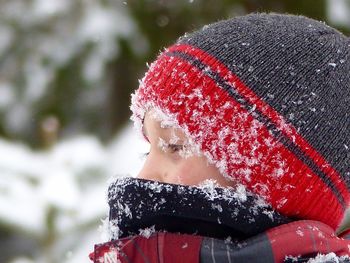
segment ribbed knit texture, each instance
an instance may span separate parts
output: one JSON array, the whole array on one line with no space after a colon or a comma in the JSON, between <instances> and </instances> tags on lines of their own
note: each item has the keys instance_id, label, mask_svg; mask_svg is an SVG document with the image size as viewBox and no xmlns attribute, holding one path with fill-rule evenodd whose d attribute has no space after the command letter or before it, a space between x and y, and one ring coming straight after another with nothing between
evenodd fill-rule
<instances>
[{"instance_id":1,"label":"ribbed knit texture","mask_svg":"<svg viewBox=\"0 0 350 263\"><path fill-rule=\"evenodd\" d=\"M203 153L219 168L223 175L237 179L255 193L263 197L279 212L292 217L319 220L335 228L339 226L350 200L349 188L350 179L350 40L334 29L320 22L300 16L269 14L253 14L216 23L181 38L176 44L165 50L151 66L133 100L134 119L140 118L150 106L159 108L176 119L176 121L199 146Z\"/></svg>"}]
</instances>

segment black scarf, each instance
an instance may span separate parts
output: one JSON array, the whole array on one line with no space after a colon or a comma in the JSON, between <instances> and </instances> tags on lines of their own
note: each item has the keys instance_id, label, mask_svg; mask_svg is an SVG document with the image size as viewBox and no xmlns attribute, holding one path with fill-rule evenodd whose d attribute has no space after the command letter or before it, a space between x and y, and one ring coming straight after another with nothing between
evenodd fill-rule
<instances>
[{"instance_id":1,"label":"black scarf","mask_svg":"<svg viewBox=\"0 0 350 263\"><path fill-rule=\"evenodd\" d=\"M259 198L251 193L246 192L242 186L235 189L206 186L200 187L169 184L134 178L123 178L115 180L110 186L108 192L108 202L110 207L109 220L112 240L139 234L140 230L149 228L153 231L165 231L174 233L191 234L223 239L230 237L237 241L246 239L279 225L293 221L280 214L267 205Z\"/></svg>"}]
</instances>

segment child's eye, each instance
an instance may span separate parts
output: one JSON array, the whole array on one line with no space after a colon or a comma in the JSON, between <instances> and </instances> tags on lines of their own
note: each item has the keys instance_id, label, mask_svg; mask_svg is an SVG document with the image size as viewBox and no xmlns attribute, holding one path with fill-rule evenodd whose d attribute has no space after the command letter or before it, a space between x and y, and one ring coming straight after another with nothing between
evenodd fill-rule
<instances>
[{"instance_id":1,"label":"child's eye","mask_svg":"<svg viewBox=\"0 0 350 263\"><path fill-rule=\"evenodd\" d=\"M182 145L174 144L170 144L169 143L168 148L170 151L170 153L175 153L179 151L183 150L184 146Z\"/></svg>"},{"instance_id":2,"label":"child's eye","mask_svg":"<svg viewBox=\"0 0 350 263\"><path fill-rule=\"evenodd\" d=\"M143 153L142 156L143 158L147 158L147 156L151 153L149 152L145 152L147 153Z\"/></svg>"}]
</instances>

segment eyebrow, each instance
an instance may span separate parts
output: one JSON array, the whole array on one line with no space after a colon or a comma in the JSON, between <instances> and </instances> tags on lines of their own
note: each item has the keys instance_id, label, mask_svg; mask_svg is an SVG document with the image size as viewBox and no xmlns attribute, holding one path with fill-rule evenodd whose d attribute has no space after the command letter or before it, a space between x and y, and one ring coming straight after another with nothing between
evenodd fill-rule
<instances>
[{"instance_id":1,"label":"eyebrow","mask_svg":"<svg viewBox=\"0 0 350 263\"><path fill-rule=\"evenodd\" d=\"M145 115L142 120L142 133L145 139L149 142L148 134L145 123ZM161 129L165 129L166 130L174 127L170 125L163 125L164 127L161 126Z\"/></svg>"}]
</instances>

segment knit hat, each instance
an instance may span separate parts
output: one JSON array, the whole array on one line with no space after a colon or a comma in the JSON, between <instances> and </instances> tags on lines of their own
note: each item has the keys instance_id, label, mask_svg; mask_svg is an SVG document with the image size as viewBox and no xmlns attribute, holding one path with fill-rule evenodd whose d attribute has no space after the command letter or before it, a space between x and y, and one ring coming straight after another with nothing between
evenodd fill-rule
<instances>
[{"instance_id":1,"label":"knit hat","mask_svg":"<svg viewBox=\"0 0 350 263\"><path fill-rule=\"evenodd\" d=\"M301 16L273 14L250 14L205 26L200 30L182 37L174 45L163 51L149 69L132 99L133 120L141 124L147 109L157 108L174 120L200 149L210 162L214 163L224 176L236 179L249 190L262 197L279 212L290 217L323 221L335 229L341 222L350 200L350 53L350 39L334 29L320 22Z\"/></svg>"}]
</instances>

